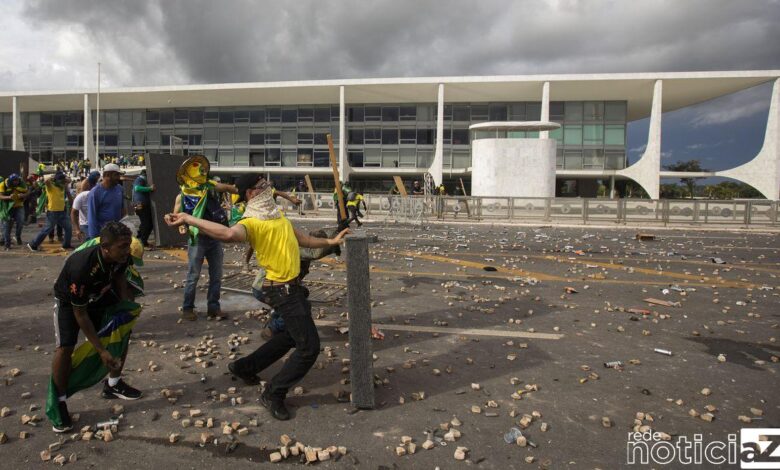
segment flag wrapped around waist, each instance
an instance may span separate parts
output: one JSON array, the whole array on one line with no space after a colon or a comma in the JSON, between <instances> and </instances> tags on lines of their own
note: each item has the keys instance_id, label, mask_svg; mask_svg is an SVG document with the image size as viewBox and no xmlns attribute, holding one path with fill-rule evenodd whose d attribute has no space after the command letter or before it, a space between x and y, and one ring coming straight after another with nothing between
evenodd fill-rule
<instances>
[{"instance_id":1,"label":"flag wrapped around waist","mask_svg":"<svg viewBox=\"0 0 780 470\"><path fill-rule=\"evenodd\" d=\"M139 304L129 301L122 301L106 308L101 323L98 328L97 334L103 346L116 358L121 358L127 349L130 334L142 309ZM107 375L108 371L95 348L88 340L74 349L71 358L71 372L68 382L66 394L68 397L99 382ZM54 425L58 426L62 424L58 406L58 393L52 377L50 377L46 406L46 415Z\"/></svg>"}]
</instances>

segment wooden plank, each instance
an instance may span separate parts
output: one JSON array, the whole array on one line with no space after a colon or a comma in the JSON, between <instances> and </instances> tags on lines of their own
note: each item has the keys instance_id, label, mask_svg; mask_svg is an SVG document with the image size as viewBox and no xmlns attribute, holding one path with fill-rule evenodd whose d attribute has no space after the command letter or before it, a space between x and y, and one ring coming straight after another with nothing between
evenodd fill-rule
<instances>
[{"instance_id":1,"label":"wooden plank","mask_svg":"<svg viewBox=\"0 0 780 470\"><path fill-rule=\"evenodd\" d=\"M408 196L407 195L407 192L400 176L393 176L395 183L400 195L404 197Z\"/></svg>"},{"instance_id":2,"label":"wooden plank","mask_svg":"<svg viewBox=\"0 0 780 470\"><path fill-rule=\"evenodd\" d=\"M332 136L329 132L326 136L329 150L329 156L332 168L334 178L335 188L337 195L339 212L341 216L341 220L346 220L347 217L344 200L344 196L342 191L338 167L338 163L336 159Z\"/></svg>"},{"instance_id":3,"label":"wooden plank","mask_svg":"<svg viewBox=\"0 0 780 470\"><path fill-rule=\"evenodd\" d=\"M307 185L308 190L310 193L314 193L315 191L309 175L307 173L304 177Z\"/></svg>"},{"instance_id":4,"label":"wooden plank","mask_svg":"<svg viewBox=\"0 0 780 470\"><path fill-rule=\"evenodd\" d=\"M460 183L464 198L465 197L467 196L464 183L463 182L462 178L459 178ZM464 203L468 217L470 217L470 210L469 208L468 201L464 199Z\"/></svg>"}]
</instances>

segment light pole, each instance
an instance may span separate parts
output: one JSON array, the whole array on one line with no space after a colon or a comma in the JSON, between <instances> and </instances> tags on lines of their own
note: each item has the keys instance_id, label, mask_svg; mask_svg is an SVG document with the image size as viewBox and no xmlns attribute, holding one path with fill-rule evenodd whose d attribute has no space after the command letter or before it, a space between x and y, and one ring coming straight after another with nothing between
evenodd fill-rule
<instances>
[{"instance_id":1,"label":"light pole","mask_svg":"<svg viewBox=\"0 0 780 470\"><path fill-rule=\"evenodd\" d=\"M97 93L96 116L96 131L95 154L96 158L95 162L96 170L99 165L99 151L100 117L100 92L101 64L99 61L98 64Z\"/></svg>"}]
</instances>

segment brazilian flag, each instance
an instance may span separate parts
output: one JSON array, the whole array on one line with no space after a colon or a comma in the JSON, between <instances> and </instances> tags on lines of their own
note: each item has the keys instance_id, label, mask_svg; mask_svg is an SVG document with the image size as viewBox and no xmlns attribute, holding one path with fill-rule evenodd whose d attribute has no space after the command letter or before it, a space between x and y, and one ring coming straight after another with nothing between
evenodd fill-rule
<instances>
[{"instance_id":1,"label":"brazilian flag","mask_svg":"<svg viewBox=\"0 0 780 470\"><path fill-rule=\"evenodd\" d=\"M126 300L106 308L97 334L103 346L116 358L122 357L127 349L131 332L142 310L139 304ZM72 354L72 368L67 387L66 395L69 397L79 391L90 387L101 381L109 372L92 344L87 341L75 348ZM55 426L62 426L58 405L58 393L52 377L49 384L46 406L46 415Z\"/></svg>"}]
</instances>

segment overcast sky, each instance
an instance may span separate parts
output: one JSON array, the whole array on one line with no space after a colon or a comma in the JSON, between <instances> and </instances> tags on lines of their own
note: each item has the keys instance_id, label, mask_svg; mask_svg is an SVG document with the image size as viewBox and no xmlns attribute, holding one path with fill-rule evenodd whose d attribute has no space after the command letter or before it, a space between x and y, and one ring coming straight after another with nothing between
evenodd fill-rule
<instances>
[{"instance_id":1,"label":"overcast sky","mask_svg":"<svg viewBox=\"0 0 780 470\"><path fill-rule=\"evenodd\" d=\"M108 0L3 0L0 18L0 90L45 90L95 88L97 61L102 62L102 87L315 79L418 76L780 69L780 0L553 0L547 1L343 0L321 1ZM749 159L760 148L768 109L769 87L764 86L664 116L664 161L699 157L710 169L724 168ZM629 151L635 157L646 139L646 123L637 122L629 130Z\"/></svg>"}]
</instances>

